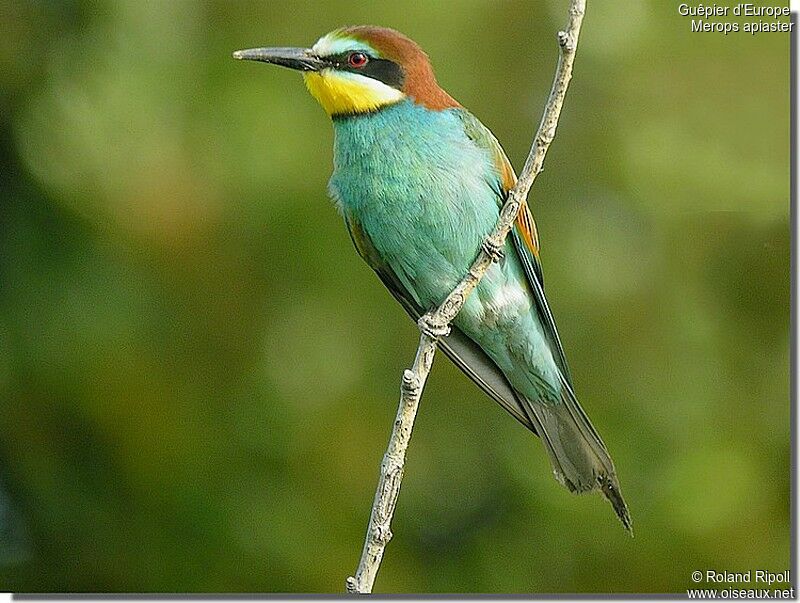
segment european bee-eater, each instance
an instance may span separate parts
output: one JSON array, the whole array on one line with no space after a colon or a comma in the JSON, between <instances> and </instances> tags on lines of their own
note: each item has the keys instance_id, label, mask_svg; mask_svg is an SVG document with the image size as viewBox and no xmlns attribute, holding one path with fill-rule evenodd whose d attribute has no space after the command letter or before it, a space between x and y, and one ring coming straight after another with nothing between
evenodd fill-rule
<instances>
[{"instance_id":1,"label":"european bee-eater","mask_svg":"<svg viewBox=\"0 0 800 603\"><path fill-rule=\"evenodd\" d=\"M334 168L328 189L343 217L356 249L414 320L440 304L467 272L483 242L498 220L499 210L516 180L514 170L494 135L438 85L428 57L416 43L395 30L371 26L355 26L336 30L320 38L311 48L258 48L234 52L234 58L260 61L302 71L308 89L332 119L335 131ZM544 294L537 229L529 208L523 206L500 260L493 264L454 321L450 335L441 341L441 347L454 363L528 429L541 436L557 479L573 492L600 490L609 500L626 529L632 526L608 450L574 395L571 376L553 318Z\"/></svg>"}]
</instances>

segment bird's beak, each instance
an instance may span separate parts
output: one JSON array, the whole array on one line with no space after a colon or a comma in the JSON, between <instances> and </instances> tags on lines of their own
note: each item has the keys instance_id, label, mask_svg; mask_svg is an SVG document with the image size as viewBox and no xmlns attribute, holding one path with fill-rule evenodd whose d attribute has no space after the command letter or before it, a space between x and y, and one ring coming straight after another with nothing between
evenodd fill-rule
<instances>
[{"instance_id":1,"label":"bird's beak","mask_svg":"<svg viewBox=\"0 0 800 603\"><path fill-rule=\"evenodd\" d=\"M310 49L296 48L253 48L233 52L233 58L241 60L249 60L265 62L301 71L318 71L326 66L325 62L313 53Z\"/></svg>"}]
</instances>

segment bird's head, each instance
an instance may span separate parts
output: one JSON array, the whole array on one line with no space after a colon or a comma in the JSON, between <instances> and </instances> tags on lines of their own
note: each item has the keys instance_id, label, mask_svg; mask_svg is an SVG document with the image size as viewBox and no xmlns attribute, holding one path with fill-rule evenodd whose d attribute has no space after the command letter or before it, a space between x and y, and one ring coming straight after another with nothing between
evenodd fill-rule
<instances>
[{"instance_id":1,"label":"bird's head","mask_svg":"<svg viewBox=\"0 0 800 603\"><path fill-rule=\"evenodd\" d=\"M266 62L302 71L308 89L330 116L337 117L370 113L399 102L407 98L432 110L439 110L460 105L438 86L428 56L417 44L402 34L392 29L372 26L353 26L336 30L320 38L310 49L298 48L258 48L236 51L233 58Z\"/></svg>"}]
</instances>

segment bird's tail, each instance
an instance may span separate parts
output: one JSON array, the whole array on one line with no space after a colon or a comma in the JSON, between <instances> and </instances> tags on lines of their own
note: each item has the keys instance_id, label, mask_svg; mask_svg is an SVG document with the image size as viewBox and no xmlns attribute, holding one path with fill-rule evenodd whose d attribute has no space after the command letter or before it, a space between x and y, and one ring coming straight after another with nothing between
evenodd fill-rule
<instances>
[{"instance_id":1,"label":"bird's tail","mask_svg":"<svg viewBox=\"0 0 800 603\"><path fill-rule=\"evenodd\" d=\"M562 394L559 402L531 400L520 395L520 401L545 446L557 479L571 491L577 493L600 490L609 501L624 527L632 534L632 524L629 512L621 493L613 462L602 440L578 402L571 387L562 377Z\"/></svg>"}]
</instances>

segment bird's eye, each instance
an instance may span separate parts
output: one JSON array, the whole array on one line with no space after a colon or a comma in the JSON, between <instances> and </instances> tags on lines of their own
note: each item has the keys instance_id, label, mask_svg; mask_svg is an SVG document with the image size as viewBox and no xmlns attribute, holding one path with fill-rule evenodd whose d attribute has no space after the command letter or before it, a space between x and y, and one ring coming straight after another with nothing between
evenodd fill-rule
<instances>
[{"instance_id":1,"label":"bird's eye","mask_svg":"<svg viewBox=\"0 0 800 603\"><path fill-rule=\"evenodd\" d=\"M349 55L347 60L349 65L354 68L361 68L366 65L369 59L367 55L361 52L354 52Z\"/></svg>"}]
</instances>

